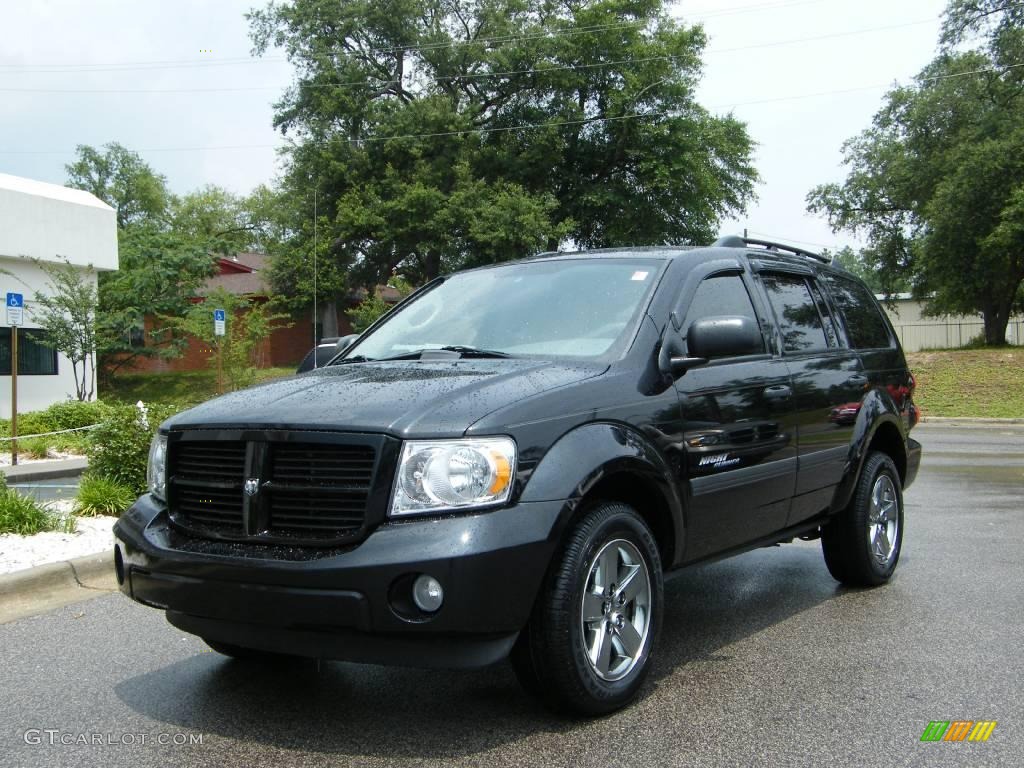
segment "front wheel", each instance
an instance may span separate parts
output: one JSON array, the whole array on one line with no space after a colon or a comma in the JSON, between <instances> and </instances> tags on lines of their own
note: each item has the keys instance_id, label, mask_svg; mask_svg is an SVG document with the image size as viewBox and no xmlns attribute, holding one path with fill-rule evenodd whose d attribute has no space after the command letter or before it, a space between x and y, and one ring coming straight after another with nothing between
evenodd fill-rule
<instances>
[{"instance_id":1,"label":"front wheel","mask_svg":"<svg viewBox=\"0 0 1024 768\"><path fill-rule=\"evenodd\" d=\"M603 502L593 507L571 532L558 558L552 565L529 622L513 651L512 658L518 677L527 690L538 695L553 708L585 715L606 714L622 707L635 697L647 674L660 625L663 599L663 584L660 557L652 532L632 507L618 502Z\"/></svg>"},{"instance_id":2,"label":"front wheel","mask_svg":"<svg viewBox=\"0 0 1024 768\"><path fill-rule=\"evenodd\" d=\"M903 503L900 478L895 465L889 455L879 452L871 452L866 459L849 505L822 530L822 544L825 561L830 572L837 581L849 586L875 586L887 582L895 570L901 552L904 529Z\"/></svg>"}]
</instances>

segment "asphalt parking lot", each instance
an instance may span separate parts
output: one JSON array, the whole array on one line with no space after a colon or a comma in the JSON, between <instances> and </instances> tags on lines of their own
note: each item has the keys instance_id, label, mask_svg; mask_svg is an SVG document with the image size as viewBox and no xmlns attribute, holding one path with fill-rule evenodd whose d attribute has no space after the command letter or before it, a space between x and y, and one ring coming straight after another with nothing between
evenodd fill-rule
<instances>
[{"instance_id":1,"label":"asphalt parking lot","mask_svg":"<svg viewBox=\"0 0 1024 768\"><path fill-rule=\"evenodd\" d=\"M114 593L0 627L0 763L6 766L290 765L607 765L1008 766L1024 762L1024 663L1021 656L1024 592L1021 544L1024 539L1024 427L961 427L925 425L915 431L925 448L923 471L906 498L906 541L897 577L884 588L866 591L841 590L827 574L816 542L761 550L684 572L668 583L661 651L638 704L598 721L571 721L550 716L521 692L506 664L478 672L427 671L309 662L255 668L224 659L166 623L161 614ZM987 743L922 743L919 736L932 720L996 720L998 724ZM172 743L201 735L202 744Z\"/></svg>"}]
</instances>

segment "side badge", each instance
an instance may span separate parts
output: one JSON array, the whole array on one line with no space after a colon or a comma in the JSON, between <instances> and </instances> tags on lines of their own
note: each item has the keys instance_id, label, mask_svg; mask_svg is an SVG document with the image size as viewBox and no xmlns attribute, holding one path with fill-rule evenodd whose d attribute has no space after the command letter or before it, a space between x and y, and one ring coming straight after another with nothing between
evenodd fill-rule
<instances>
[{"instance_id":1,"label":"side badge","mask_svg":"<svg viewBox=\"0 0 1024 768\"><path fill-rule=\"evenodd\" d=\"M739 458L730 458L728 453L705 456L701 458L698 464L699 467L712 466L716 469L722 469L737 464L742 460Z\"/></svg>"}]
</instances>

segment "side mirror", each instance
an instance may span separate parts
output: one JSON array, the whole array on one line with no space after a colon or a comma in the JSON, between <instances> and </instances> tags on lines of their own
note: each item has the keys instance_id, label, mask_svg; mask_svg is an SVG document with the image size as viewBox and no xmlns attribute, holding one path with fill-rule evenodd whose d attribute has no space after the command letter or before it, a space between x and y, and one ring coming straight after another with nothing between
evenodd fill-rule
<instances>
[{"instance_id":1,"label":"side mirror","mask_svg":"<svg viewBox=\"0 0 1024 768\"><path fill-rule=\"evenodd\" d=\"M687 334L688 353L694 357L708 359L759 354L764 352L764 342L757 322L752 318L744 316L714 316L695 321L690 325Z\"/></svg>"},{"instance_id":2,"label":"side mirror","mask_svg":"<svg viewBox=\"0 0 1024 768\"><path fill-rule=\"evenodd\" d=\"M358 339L360 334L350 334L337 339L336 345L335 354L342 352L354 343L356 339Z\"/></svg>"}]
</instances>

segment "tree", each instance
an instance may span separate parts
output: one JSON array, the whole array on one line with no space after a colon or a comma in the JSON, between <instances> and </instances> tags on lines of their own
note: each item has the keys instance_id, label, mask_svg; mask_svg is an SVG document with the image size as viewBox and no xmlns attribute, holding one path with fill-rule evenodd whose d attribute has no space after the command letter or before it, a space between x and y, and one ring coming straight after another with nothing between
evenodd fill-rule
<instances>
[{"instance_id":1,"label":"tree","mask_svg":"<svg viewBox=\"0 0 1024 768\"><path fill-rule=\"evenodd\" d=\"M353 330L358 333L362 332L380 317L386 313L392 306L381 296L380 290L376 289L370 293L355 307L345 312L351 320ZM395 276L388 282L388 286L397 290L400 299L406 298L413 290L413 286L401 277Z\"/></svg>"},{"instance_id":2,"label":"tree","mask_svg":"<svg viewBox=\"0 0 1024 768\"><path fill-rule=\"evenodd\" d=\"M878 273L887 293L898 289L899 281L909 275L914 295L927 300L928 313L982 314L986 344L1004 344L1008 318L1021 304L1021 287L1024 280L1024 128L1024 71L1004 67L1008 50L1022 50L1020 10L1000 11L995 0L972 2L957 0L947 10L943 39L948 47L919 74L912 85L891 90L868 130L844 144L845 161L850 170L844 183L819 186L808 195L809 210L827 215L834 229L861 233L869 242L863 253L867 265ZM984 46L972 52L953 49L983 27L989 31Z\"/></svg>"},{"instance_id":3,"label":"tree","mask_svg":"<svg viewBox=\"0 0 1024 768\"><path fill-rule=\"evenodd\" d=\"M81 401L92 400L95 391L97 295L95 273L91 268L82 269L69 263L56 263L33 260L48 278L48 291L35 291L35 301L38 306L32 312L33 318L47 333L40 341L66 356L71 363L75 381L77 399Z\"/></svg>"},{"instance_id":4,"label":"tree","mask_svg":"<svg viewBox=\"0 0 1024 768\"><path fill-rule=\"evenodd\" d=\"M271 312L266 303L230 294L222 288L218 288L207 296L204 302L192 304L182 316L168 316L161 318L177 332L199 339L210 352L208 362L218 370L218 392L241 389L255 383L255 369L260 363L261 344L276 328L281 327L285 316ZM215 335L212 311L214 307L226 309L225 336Z\"/></svg>"},{"instance_id":5,"label":"tree","mask_svg":"<svg viewBox=\"0 0 1024 768\"><path fill-rule=\"evenodd\" d=\"M66 166L69 186L86 190L117 210L117 226L122 229L130 225L144 221L161 221L165 219L170 198L166 185L166 178L158 174L134 152L113 141L103 146L102 151L84 144L76 147L77 161Z\"/></svg>"},{"instance_id":6,"label":"tree","mask_svg":"<svg viewBox=\"0 0 1024 768\"><path fill-rule=\"evenodd\" d=\"M879 294L887 293L892 294L909 291L911 283L903 278L890 283L887 289L879 275L871 265L874 259L866 256L863 251L857 251L849 246L845 246L834 253L824 249L821 255L832 259L832 261L861 279L874 293Z\"/></svg>"},{"instance_id":7,"label":"tree","mask_svg":"<svg viewBox=\"0 0 1024 768\"><path fill-rule=\"evenodd\" d=\"M182 238L207 248L214 253L229 255L245 251L260 250L271 235L273 219L277 214L272 208L278 201L265 186L258 187L250 196L240 196L215 185L208 185L181 196L172 198L170 206L170 230Z\"/></svg>"},{"instance_id":8,"label":"tree","mask_svg":"<svg viewBox=\"0 0 1024 768\"><path fill-rule=\"evenodd\" d=\"M705 34L671 20L661 0L611 0L558 4L537 0L338 2L301 1L270 5L249 15L256 53L280 46L300 74L276 106L275 126L291 136L282 192L306 222L317 218L320 266L335 265L327 284L333 292L346 288L343 278L370 288L399 269L416 283L464 266L501 261L569 241L584 246L711 240L723 215L739 212L751 197L756 175L750 163L752 144L741 122L711 115L694 101ZM280 256L276 276L310 269L312 228L296 226ZM310 280L303 281L304 298L311 299Z\"/></svg>"},{"instance_id":9,"label":"tree","mask_svg":"<svg viewBox=\"0 0 1024 768\"><path fill-rule=\"evenodd\" d=\"M103 376L109 377L141 357L168 357L178 355L184 341L173 336L170 327L165 324L145 335L145 316L182 316L187 312L197 289L215 270L215 263L204 244L190 241L173 232L164 231L150 225L139 224L119 232L119 270L99 275L97 326L97 343ZM137 343L141 335L144 343Z\"/></svg>"}]
</instances>

